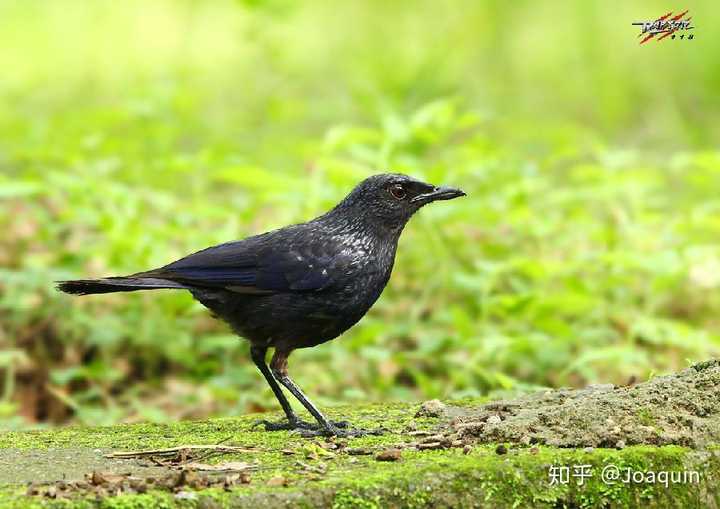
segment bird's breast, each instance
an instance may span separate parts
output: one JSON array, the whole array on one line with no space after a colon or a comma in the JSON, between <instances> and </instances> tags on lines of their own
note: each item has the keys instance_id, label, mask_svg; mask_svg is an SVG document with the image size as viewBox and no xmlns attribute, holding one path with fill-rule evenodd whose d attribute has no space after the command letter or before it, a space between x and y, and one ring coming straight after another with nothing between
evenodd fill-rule
<instances>
[{"instance_id":1,"label":"bird's breast","mask_svg":"<svg viewBox=\"0 0 720 509\"><path fill-rule=\"evenodd\" d=\"M325 248L323 256L327 262L328 284L317 290L298 292L281 292L273 295L259 296L246 306L238 307L239 312L235 321L241 334L253 338L272 338L274 345L285 344L298 348L313 346L334 339L358 322L378 299L389 280L393 265L396 243L379 242L367 237L335 234L332 249ZM248 323L262 321L263 327L249 330ZM268 321L268 316L276 318Z\"/></svg>"},{"instance_id":2,"label":"bird's breast","mask_svg":"<svg viewBox=\"0 0 720 509\"><path fill-rule=\"evenodd\" d=\"M346 255L351 261L346 268L346 272L343 278L339 281L342 292L345 296L345 302L352 307L357 307L359 312L365 313L381 294L389 279L393 268L396 245L390 244L386 245L382 244L357 241L354 245L347 247Z\"/></svg>"}]
</instances>

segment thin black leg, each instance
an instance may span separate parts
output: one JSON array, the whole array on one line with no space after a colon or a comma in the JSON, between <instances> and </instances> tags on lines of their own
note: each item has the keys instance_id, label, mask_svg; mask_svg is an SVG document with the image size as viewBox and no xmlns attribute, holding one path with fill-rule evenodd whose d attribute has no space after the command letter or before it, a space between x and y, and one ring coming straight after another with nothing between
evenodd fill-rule
<instances>
[{"instance_id":1,"label":"thin black leg","mask_svg":"<svg viewBox=\"0 0 720 509\"><path fill-rule=\"evenodd\" d=\"M288 375L287 373L273 372L273 374L281 384L285 386L316 420L325 431L330 434L337 434L336 426L327 419L322 413L307 397L292 379Z\"/></svg>"},{"instance_id":2,"label":"thin black leg","mask_svg":"<svg viewBox=\"0 0 720 509\"><path fill-rule=\"evenodd\" d=\"M276 349L270 365L271 372L275 379L285 386L316 420L320 426L308 426L304 422L301 430L304 435L311 436L315 434L345 436L360 436L367 433L362 430L346 430L349 426L349 422L343 421L336 422L328 420L323 414L309 399L289 376L287 370L287 360L289 352Z\"/></svg>"},{"instance_id":3,"label":"thin black leg","mask_svg":"<svg viewBox=\"0 0 720 509\"><path fill-rule=\"evenodd\" d=\"M265 378L285 413L290 425L294 427L299 420L281 389L267 365L265 361L267 350L267 348L257 347L251 347L251 356L253 361Z\"/></svg>"}]
</instances>

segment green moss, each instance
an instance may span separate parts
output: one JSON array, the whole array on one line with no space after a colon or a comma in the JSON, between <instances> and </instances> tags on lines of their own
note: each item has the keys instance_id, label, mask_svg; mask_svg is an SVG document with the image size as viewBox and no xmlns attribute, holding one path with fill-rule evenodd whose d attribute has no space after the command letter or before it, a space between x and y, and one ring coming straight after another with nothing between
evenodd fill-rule
<instances>
[{"instance_id":1,"label":"green moss","mask_svg":"<svg viewBox=\"0 0 720 509\"><path fill-rule=\"evenodd\" d=\"M709 501L719 502L717 488L720 477L720 451L699 452L676 446L635 446L622 449L596 449L592 450L510 446L507 454L497 455L494 444L476 446L467 455L460 449L420 451L405 449L399 462L377 462L372 455L358 456L325 451L311 441L285 433L269 433L250 430L255 416L243 418L188 422L166 425L141 424L100 428L69 428L44 432L7 433L0 436L0 446L56 448L70 445L97 448L131 449L218 442L229 438L231 442L258 446L259 452L239 455L245 461L258 461L260 469L252 474L252 482L227 492L215 489L198 492L192 500L176 500L172 494L162 492L94 500L47 501L22 497L25 488L9 487L0 490L0 507L16 508L123 509L186 507L195 509L271 507L275 506L352 508L419 507L598 507L706 507ZM413 419L415 405L396 404L337 410L331 414L352 419L355 424L374 427L381 423L397 433L410 421L420 428L431 428L440 421L431 418ZM697 484L607 484L600 479L600 472L609 465L644 472L696 470L702 474ZM354 439L350 446L380 449L410 439L396 433ZM550 484L550 467L567 467L571 475L566 483ZM577 465L585 465L593 475L580 484L571 474ZM297 461L326 468L325 475L308 474ZM288 487L266 486L267 479L282 474L288 481ZM284 455L282 449L292 449L296 454Z\"/></svg>"},{"instance_id":2,"label":"green moss","mask_svg":"<svg viewBox=\"0 0 720 509\"><path fill-rule=\"evenodd\" d=\"M181 503L190 507L249 507L283 501L292 501L294 506L324 506L336 508L425 507L461 507L465 506L504 507L544 506L549 507L595 507L610 504L614 507L706 507L705 490L714 488L720 472L720 463L715 455L696 456L684 448L670 446L662 447L640 446L619 450L595 450L591 452L548 448L511 450L508 455L496 455L490 446L482 446L465 456L458 450L406 452L399 463L382 463L366 458L350 464L351 457L338 456L324 480L312 481L294 472L288 488L267 487L259 478L248 487L238 488L228 493L211 490L199 493L197 499ZM680 484L666 486L655 484L607 485L599 477L600 472L607 464L635 471L680 471L686 468L702 470L700 485ZM167 493L113 497L97 504L93 501L53 502L48 506L77 508L94 507L122 509L175 507L175 500ZM548 474L551 465L555 467L589 465L593 475L581 485L571 477L569 483L551 486ZM32 501L32 506L16 500L16 507L39 507L39 501Z\"/></svg>"},{"instance_id":3,"label":"green moss","mask_svg":"<svg viewBox=\"0 0 720 509\"><path fill-rule=\"evenodd\" d=\"M651 409L647 408L641 408L637 414L640 423L646 426L655 426L656 420L653 414Z\"/></svg>"},{"instance_id":4,"label":"green moss","mask_svg":"<svg viewBox=\"0 0 720 509\"><path fill-rule=\"evenodd\" d=\"M185 421L168 424L141 423L100 427L89 427L73 426L51 430L10 432L0 433L0 448L42 448L86 446L96 448L129 449L140 449L170 447L182 445L215 443L229 439L235 443L245 443L273 449L282 448L291 435L287 433L266 433L261 431L261 427L253 428L254 423L261 417L255 415L202 421ZM381 425L397 432L411 420L421 429L435 425L439 421L431 418L413 418L415 405L390 403L355 407L338 407L327 412L331 418L348 420L358 427L375 428ZM388 435L379 437L372 436L354 441L360 445L370 445L387 441ZM261 416L270 419L281 419L280 413Z\"/></svg>"}]
</instances>

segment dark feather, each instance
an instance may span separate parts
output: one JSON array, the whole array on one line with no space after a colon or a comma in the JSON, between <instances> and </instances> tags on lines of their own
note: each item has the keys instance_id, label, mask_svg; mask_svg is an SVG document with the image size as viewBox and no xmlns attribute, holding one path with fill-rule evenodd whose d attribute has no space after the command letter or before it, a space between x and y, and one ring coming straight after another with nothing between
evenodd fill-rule
<instances>
[{"instance_id":1,"label":"dark feather","mask_svg":"<svg viewBox=\"0 0 720 509\"><path fill-rule=\"evenodd\" d=\"M194 287L227 289L236 293L262 293L319 291L331 286L334 276L342 275L349 259L342 254L342 249L330 237L322 245L322 251L318 253L318 247L297 241L302 239L302 230L296 226L276 232L272 238L265 234L208 248L188 256L159 269L137 274L135 276L160 278L178 282Z\"/></svg>"},{"instance_id":2,"label":"dark feather","mask_svg":"<svg viewBox=\"0 0 720 509\"><path fill-rule=\"evenodd\" d=\"M177 282L154 278L115 277L101 279L81 280L59 281L57 285L58 290L71 294L82 295L132 291L156 289L187 289L187 287Z\"/></svg>"}]
</instances>

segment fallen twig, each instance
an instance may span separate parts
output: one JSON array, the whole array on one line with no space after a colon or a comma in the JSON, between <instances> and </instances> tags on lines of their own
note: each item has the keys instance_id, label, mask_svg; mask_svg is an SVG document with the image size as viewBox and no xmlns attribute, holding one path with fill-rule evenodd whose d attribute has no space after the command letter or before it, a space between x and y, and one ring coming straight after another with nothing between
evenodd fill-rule
<instances>
[{"instance_id":1,"label":"fallen twig","mask_svg":"<svg viewBox=\"0 0 720 509\"><path fill-rule=\"evenodd\" d=\"M195 452L209 452L222 454L229 453L257 453L257 449L216 444L210 445L187 445L169 448L137 451L123 451L113 452L104 456L107 458L135 458L159 456L165 456L163 457L182 455L186 456L190 453Z\"/></svg>"}]
</instances>

